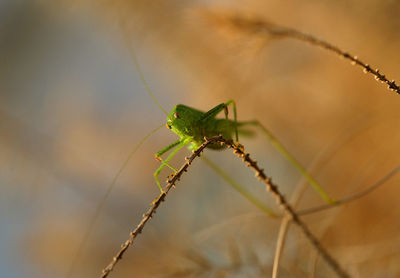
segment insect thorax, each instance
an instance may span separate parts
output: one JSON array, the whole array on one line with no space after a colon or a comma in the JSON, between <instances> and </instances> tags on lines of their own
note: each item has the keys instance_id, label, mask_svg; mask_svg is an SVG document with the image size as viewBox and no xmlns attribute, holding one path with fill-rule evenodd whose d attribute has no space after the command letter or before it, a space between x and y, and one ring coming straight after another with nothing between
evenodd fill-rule
<instances>
[{"instance_id":1,"label":"insect thorax","mask_svg":"<svg viewBox=\"0 0 400 278\"><path fill-rule=\"evenodd\" d=\"M226 119L204 118L205 113L190 107L180 104L173 108L167 118L167 126L182 139L190 139L192 143L192 148L195 148L201 145L204 141L204 137L213 137L221 134L227 139L232 139L232 135L234 134L234 122ZM216 149L222 149L219 145L214 145L209 148Z\"/></svg>"}]
</instances>

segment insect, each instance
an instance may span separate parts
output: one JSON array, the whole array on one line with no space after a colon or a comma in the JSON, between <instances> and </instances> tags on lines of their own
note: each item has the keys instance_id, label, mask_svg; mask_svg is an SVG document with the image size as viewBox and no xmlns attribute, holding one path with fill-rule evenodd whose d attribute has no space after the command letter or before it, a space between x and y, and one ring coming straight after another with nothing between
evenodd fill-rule
<instances>
[{"instance_id":1,"label":"insect","mask_svg":"<svg viewBox=\"0 0 400 278\"><path fill-rule=\"evenodd\" d=\"M205 112L196 109L182 104L175 106L169 114L159 105L167 116L166 126L173 132L179 136L178 140L166 146L155 154L156 159L162 163L154 173L154 177L158 188L162 191L162 187L159 181L159 176L165 167L167 167L176 172L177 171L170 163L171 159L186 145L190 150L194 150L204 142L203 138L221 134L228 139L235 139L238 143L239 139L239 135L246 135L247 132L246 127L254 127L260 129L267 138L283 155L302 174L327 203L331 203L336 202L330 198L306 170L269 131L260 122L256 121L242 122L237 120L236 105L232 99L216 106ZM126 165L125 162L111 183L104 199L99 208L101 207L119 175ZM134 58L135 64L143 82L147 88L147 91L158 104L148 87L141 72L135 57ZM233 108L234 120L228 119L228 110L229 106ZM218 144L209 146L209 148L217 150L223 148ZM225 119L216 118L223 112L225 113ZM171 153L163 160L162 156L171 151ZM99 210L98 208L96 215L98 215ZM143 141L137 146L139 147ZM136 147L132 155L137 149ZM147 135L144 140L148 137Z\"/></svg>"},{"instance_id":2,"label":"insect","mask_svg":"<svg viewBox=\"0 0 400 278\"><path fill-rule=\"evenodd\" d=\"M164 168L168 166L172 171L177 172L176 168L169 164L170 161L183 147L188 146L189 150L195 150L203 143L205 137L210 137L221 134L226 139L235 139L238 143L239 139L239 135L250 136L254 133L246 128L251 127L258 128L275 148L302 174L309 183L327 203L331 204L335 202L319 185L311 175L307 171L271 133L268 129L263 126L259 121L255 120L242 122L237 120L237 112L235 100L230 100L224 103L218 105L205 112L196 109L185 105L179 104L174 107L169 113L161 106L154 96L145 79L133 50L131 48L131 56L141 80L145 86L147 92L167 117L165 125L160 126L144 137L137 145L120 168L113 180L109 185L106 193L98 206L80 245L67 277L70 277L85 243L89 237L104 205L117 180L125 168L132 157L144 142L153 134L162 127L165 126L180 137L180 139L168 145L156 153L155 158L162 163L154 173L155 182L162 193L163 189L158 178ZM258 207L269 215L273 215L273 211L243 188L240 184L227 181L230 185L254 205ZM208 160L204 160L217 174L222 176L221 172L217 165L213 165ZM209 149L220 150L224 147L218 144L208 146ZM233 120L228 119L229 110L229 106L232 106L233 114ZM226 117L221 119L216 117L223 111ZM172 151L165 160L160 157L172 150Z\"/></svg>"},{"instance_id":3,"label":"insect","mask_svg":"<svg viewBox=\"0 0 400 278\"><path fill-rule=\"evenodd\" d=\"M180 139L167 146L155 154L156 159L162 163L160 167L155 171L154 175L157 185L162 193L162 189L158 177L163 169L167 166L176 172L177 170L168 163L174 155L184 146L189 145L189 150L196 150L204 141L204 137L212 137L220 134L227 139L233 139L234 134L237 142L239 133L250 134L247 130L241 128L248 126L253 126L257 127L265 134L268 139L299 171L303 175L326 202L334 204L334 200L330 198L306 170L266 128L258 121L238 122L236 104L232 99L224 103L220 104L206 112L203 112L185 105L180 104L174 107L168 115L166 126L180 137ZM228 108L230 104L233 108L234 120L228 120ZM161 160L161 155L175 148L165 160ZM223 148L220 144L213 144L208 147L217 150ZM217 119L216 116L224 110L225 115L225 119Z\"/></svg>"},{"instance_id":4,"label":"insect","mask_svg":"<svg viewBox=\"0 0 400 278\"><path fill-rule=\"evenodd\" d=\"M180 104L174 107L167 117L166 127L178 135L180 139L167 146L155 154L156 159L160 161L163 164L155 171L154 176L159 189L162 191L158 176L166 165L174 171L178 171L168 163L173 156L184 146L189 145L189 150L196 150L204 141L204 137L210 137L221 134L228 139L232 139L234 133L236 141L238 141L238 128L246 124L247 123L238 123L236 117L236 106L234 100L229 100L228 102L220 104L216 106L207 112L203 112L185 105ZM228 119L228 106L233 105L234 115L234 121ZM167 158L166 160L162 160L161 156L173 148L176 148ZM218 150L224 147L218 144L214 144L207 147ZM216 117L221 111L225 111L225 119L217 119Z\"/></svg>"},{"instance_id":5,"label":"insect","mask_svg":"<svg viewBox=\"0 0 400 278\"><path fill-rule=\"evenodd\" d=\"M163 169L167 166L174 171L178 171L168 163L178 151L188 144L190 150L194 150L204 142L204 137L209 137L221 134L227 139L232 139L234 134L237 142L239 133L248 134L252 133L241 128L245 126L257 126L276 149L302 174L309 183L318 193L324 201L330 204L335 203L335 200L331 198L308 172L273 135L269 130L256 120L245 122L237 122L237 114L236 103L232 100L220 104L206 112L203 112L188 106L180 104L174 107L169 114L166 111L154 96L144 76L131 43L127 42L130 54L140 78L146 89L146 91L157 105L164 113L167 117L166 126L180 137L180 139L163 148L154 155L162 164L154 173L156 183L162 193L163 190L160 183L158 177ZM116 175L107 192L106 198L119 175L125 167L128 161L133 155L143 142L148 137L159 129L159 127L145 137L137 146L125 162ZM253 203L261 208L265 208L264 206L260 206L258 201L249 194L244 188L237 184L232 186ZM228 119L228 108L230 104L233 108L233 113L234 117L233 121ZM175 149L164 161L160 156L164 154L175 147ZM223 111L225 112L225 119L216 119L216 116ZM210 149L221 149L220 145L211 145ZM215 170L217 165L210 166ZM263 209L268 213L272 211ZM216 173L220 175L217 169ZM99 207L103 206L100 203Z\"/></svg>"}]
</instances>

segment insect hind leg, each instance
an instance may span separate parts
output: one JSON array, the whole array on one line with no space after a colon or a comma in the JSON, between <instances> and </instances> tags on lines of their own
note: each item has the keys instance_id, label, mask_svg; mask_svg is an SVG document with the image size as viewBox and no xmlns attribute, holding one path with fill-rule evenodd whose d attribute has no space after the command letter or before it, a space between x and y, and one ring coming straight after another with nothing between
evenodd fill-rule
<instances>
[{"instance_id":1,"label":"insect hind leg","mask_svg":"<svg viewBox=\"0 0 400 278\"><path fill-rule=\"evenodd\" d=\"M308 182L327 203L333 204L337 202L329 196L311 175L291 153L283 146L269 130L262 125L259 121L255 120L256 121L242 122L238 125L252 125L258 127L263 133L274 147L293 165Z\"/></svg>"},{"instance_id":2,"label":"insect hind leg","mask_svg":"<svg viewBox=\"0 0 400 278\"><path fill-rule=\"evenodd\" d=\"M226 119L228 115L228 111L227 107L230 105L232 105L233 109L234 119L235 137L237 142L239 141L238 138L238 132L237 115L236 104L234 100L229 100L229 101L225 103L225 111Z\"/></svg>"},{"instance_id":3,"label":"insect hind leg","mask_svg":"<svg viewBox=\"0 0 400 278\"><path fill-rule=\"evenodd\" d=\"M228 118L228 109L227 109L229 105L232 105L233 109L234 117L234 121L235 137L237 142L238 140L238 129L237 118L236 105L234 100L230 100L225 103L222 103L218 105L206 112L204 114L200 120L203 121L207 121L208 119L216 117L223 109L225 113L225 117Z\"/></svg>"}]
</instances>

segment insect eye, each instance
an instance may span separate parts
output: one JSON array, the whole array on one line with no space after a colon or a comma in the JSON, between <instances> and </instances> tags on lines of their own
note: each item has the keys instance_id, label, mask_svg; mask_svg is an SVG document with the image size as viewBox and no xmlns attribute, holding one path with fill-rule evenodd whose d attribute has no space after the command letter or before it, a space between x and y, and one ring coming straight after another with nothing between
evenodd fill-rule
<instances>
[{"instance_id":1,"label":"insect eye","mask_svg":"<svg viewBox=\"0 0 400 278\"><path fill-rule=\"evenodd\" d=\"M175 119L176 118L180 118L180 116L176 111L174 114Z\"/></svg>"},{"instance_id":2,"label":"insect eye","mask_svg":"<svg viewBox=\"0 0 400 278\"><path fill-rule=\"evenodd\" d=\"M171 125L167 123L166 126L168 129L171 129Z\"/></svg>"}]
</instances>

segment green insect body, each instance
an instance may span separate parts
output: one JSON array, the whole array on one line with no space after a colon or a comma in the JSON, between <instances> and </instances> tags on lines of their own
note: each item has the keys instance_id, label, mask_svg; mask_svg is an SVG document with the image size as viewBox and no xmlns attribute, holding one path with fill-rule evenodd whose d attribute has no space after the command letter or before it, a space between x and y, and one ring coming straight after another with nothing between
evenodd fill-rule
<instances>
[{"instance_id":1,"label":"green insect body","mask_svg":"<svg viewBox=\"0 0 400 278\"><path fill-rule=\"evenodd\" d=\"M187 145L190 150L196 150L204 141L204 137L212 137L220 134L226 139L234 139L238 142L238 134L245 135L252 135L253 131L242 128L245 126L252 126L258 128L266 137L271 144L298 170L327 203L334 204L335 200L331 199L307 171L290 153L272 134L272 133L257 120L253 121L239 122L237 120L236 106L233 100L218 105L206 112L201 111L181 104L175 106L169 114L163 108L153 95L143 75L134 52L131 45L129 45L132 59L139 74L140 79L145 86L147 92L158 106L167 116L166 126L179 136L180 139L165 147L155 154L156 159L160 161L161 165L154 173L154 177L161 192L163 192L158 177L164 167L168 167L177 173L177 170L168 163L176 153L182 148ZM135 147L124 162L109 185L103 198L96 209L95 215L92 220L82 242L79 247L76 258L78 258L81 251L91 232L105 202L119 177L128 164L129 161L144 142L163 126L160 126L145 136ZM234 180L217 165L203 156L203 161L230 185L252 203L270 216L274 216L273 211L250 193L242 186ZM214 144L206 146L211 149L220 150L225 148L219 144ZM230 104L233 109L233 120L228 120L228 107ZM67 277L70 277L72 273L77 260L74 260L70 267ZM225 112L225 119L217 119L216 116L223 111ZM164 161L161 156L172 149L174 149Z\"/></svg>"},{"instance_id":2,"label":"green insect body","mask_svg":"<svg viewBox=\"0 0 400 278\"><path fill-rule=\"evenodd\" d=\"M154 176L157 184L161 192L163 191L158 178L161 171L167 166L175 172L178 171L168 163L174 155L183 147L189 145L189 150L196 150L204 141L204 137L212 137L220 134L227 139L233 139L234 135L237 142L239 133L248 135L253 133L241 128L249 125L257 127L262 131L267 138L282 155L295 166L298 170L308 181L327 203L333 203L336 201L331 199L307 171L268 130L259 121L239 122L237 120L236 106L234 100L229 101L218 105L206 112L200 111L191 107L180 104L174 107L167 117L167 121L166 126L179 136L180 139L164 148L155 154L156 159L162 162L161 166L155 171ZM228 106L232 104L234 117L233 121L228 119ZM218 144L208 145L208 148L219 150L225 147ZM162 160L160 156L167 152L175 148L165 160ZM217 119L216 116L223 111L225 112L225 119Z\"/></svg>"},{"instance_id":3,"label":"green insect body","mask_svg":"<svg viewBox=\"0 0 400 278\"><path fill-rule=\"evenodd\" d=\"M191 142L188 147L192 150L197 149L204 141L204 137L210 137L221 134L225 139L232 139L235 133L236 125L234 121L227 119L217 119L214 117L207 117L207 114L203 112L187 106L180 104L173 108L167 119L167 123L166 126L179 136L182 139L187 138L191 138ZM219 144L214 144L216 145L207 146L213 149L221 149L224 147Z\"/></svg>"},{"instance_id":4,"label":"green insect body","mask_svg":"<svg viewBox=\"0 0 400 278\"><path fill-rule=\"evenodd\" d=\"M162 165L155 171L154 176L159 189L163 191L158 179L161 170L166 166L177 172L175 168L168 164L169 160L184 146L190 144L189 148L194 149L200 145L203 141L204 136L216 135L221 134L225 137L231 139L234 131L236 140L238 142L238 128L244 125L251 125L259 128L270 142L305 178L310 184L328 204L336 202L328 196L328 195L318 184L308 172L290 153L259 121L255 121L243 123L237 123L236 108L235 102L231 100L225 103L218 105L207 112L203 112L184 105L178 105L168 114L153 95L144 77L131 44L128 44L131 56L142 82L145 86L147 92L153 100L167 116L167 126L181 138L179 140L167 146L155 154L156 159L162 162ZM226 118L228 114L227 106L233 105L234 121L219 119L214 118L224 109ZM137 149L135 149L121 168L114 180L111 184L110 189L114 185L115 181ZM172 149L176 147L166 159L162 160L160 156ZM209 166L222 176L221 171L209 163ZM237 190L250 200L251 197L245 195L243 189ZM214 145L209 147L216 149L222 148ZM234 187L238 187L231 182L227 182ZM248 131L240 130L244 134L249 133Z\"/></svg>"},{"instance_id":5,"label":"green insect body","mask_svg":"<svg viewBox=\"0 0 400 278\"><path fill-rule=\"evenodd\" d=\"M167 163L173 157L178 150L187 144L190 150L196 150L204 141L204 137L212 137L220 134L227 139L233 139L234 135L237 142L238 140L239 127L243 126L246 123L238 123L236 119L236 107L234 101L230 99L230 101L218 105L207 112L203 112L188 106L180 104L173 108L167 118L166 127L170 129L180 137L180 139L164 148L155 154L156 159L162 162L162 165L158 168L154 174L156 182L162 192L162 188L159 182L158 177L162 169L166 166L175 171L177 170ZM234 121L227 119L229 105L233 105L234 117ZM163 160L159 157L175 147L177 148L165 159L167 160ZM208 146L208 148L217 150L225 148L219 144L213 144ZM217 119L216 116L222 111L224 111L226 119Z\"/></svg>"}]
</instances>

